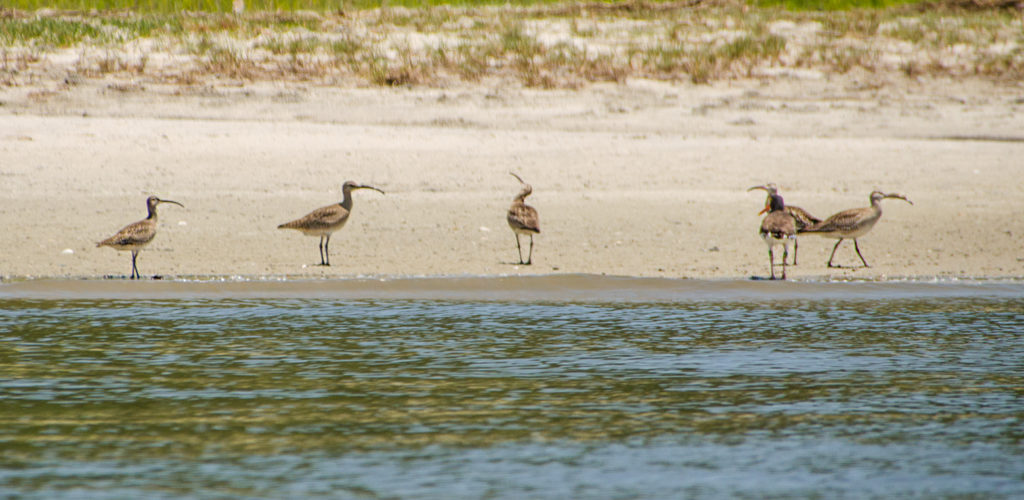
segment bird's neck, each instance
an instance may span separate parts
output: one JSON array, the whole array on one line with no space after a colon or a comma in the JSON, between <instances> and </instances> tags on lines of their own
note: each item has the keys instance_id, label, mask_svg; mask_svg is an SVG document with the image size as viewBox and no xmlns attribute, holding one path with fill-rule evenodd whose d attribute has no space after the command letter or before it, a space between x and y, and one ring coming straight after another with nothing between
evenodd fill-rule
<instances>
[{"instance_id":1,"label":"bird's neck","mask_svg":"<svg viewBox=\"0 0 1024 500\"><path fill-rule=\"evenodd\" d=\"M344 208L350 211L352 207L352 198L350 189L343 189L343 199L340 204Z\"/></svg>"},{"instance_id":2,"label":"bird's neck","mask_svg":"<svg viewBox=\"0 0 1024 500\"><path fill-rule=\"evenodd\" d=\"M871 208L873 212L880 214L882 210L880 202L881 202L881 199L872 198L871 203Z\"/></svg>"},{"instance_id":3,"label":"bird's neck","mask_svg":"<svg viewBox=\"0 0 1024 500\"><path fill-rule=\"evenodd\" d=\"M148 213L147 220L151 220L156 221L158 218L157 211L155 206L151 206L153 207L148 207Z\"/></svg>"}]
</instances>

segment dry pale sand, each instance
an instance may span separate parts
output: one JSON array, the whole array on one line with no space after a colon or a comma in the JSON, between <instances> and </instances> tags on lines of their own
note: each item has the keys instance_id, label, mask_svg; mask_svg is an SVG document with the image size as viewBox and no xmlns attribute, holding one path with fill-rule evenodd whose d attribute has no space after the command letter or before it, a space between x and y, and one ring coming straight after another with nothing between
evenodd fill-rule
<instances>
[{"instance_id":1,"label":"dry pale sand","mask_svg":"<svg viewBox=\"0 0 1024 500\"><path fill-rule=\"evenodd\" d=\"M138 260L143 275L328 277L577 273L704 278L767 276L767 250L756 234L765 193L745 191L750 185L778 182L787 201L823 217L839 210L867 205L872 189L906 193L915 205L887 199L881 222L859 243L871 269L826 269L833 240L802 237L799 266L790 269L790 278L1024 277L1024 87L975 81L893 81L881 86L861 84L854 75L834 79L727 82L704 86L637 81L564 92L486 86L440 89L341 89L267 83L186 90L157 86L126 92L111 89L104 80L90 81L40 100L24 87L0 89L0 277L13 278L128 276L130 256L94 244L145 214L145 198L151 194L183 202L187 208L162 205L159 236ZM388 192L357 191L350 223L332 239L332 268L318 267L317 240L275 226L341 198L340 184L349 179L374 185ZM508 171L516 171L535 187L528 201L540 211L543 232L537 237L533 266L520 266L504 213L519 187ZM840 264L860 262L846 242L836 256Z\"/></svg>"}]
</instances>

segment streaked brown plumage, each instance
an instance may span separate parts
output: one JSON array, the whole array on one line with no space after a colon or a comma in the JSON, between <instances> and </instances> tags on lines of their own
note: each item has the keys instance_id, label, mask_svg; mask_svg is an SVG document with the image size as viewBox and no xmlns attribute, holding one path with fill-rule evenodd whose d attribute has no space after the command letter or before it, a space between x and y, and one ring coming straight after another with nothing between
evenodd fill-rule
<instances>
[{"instance_id":1,"label":"streaked brown plumage","mask_svg":"<svg viewBox=\"0 0 1024 500\"><path fill-rule=\"evenodd\" d=\"M836 250L844 239L853 239L856 252L865 267L870 267L862 256L857 243L858 238L868 233L878 221L882 214L880 200L888 198L900 199L914 205L905 195L894 193L887 194L876 190L870 194L871 206L846 210L834 214L824 221L807 228L804 232L821 236L838 239L828 260L827 267L835 267L832 263Z\"/></svg>"},{"instance_id":2,"label":"streaked brown plumage","mask_svg":"<svg viewBox=\"0 0 1024 500\"><path fill-rule=\"evenodd\" d=\"M522 184L522 189L515 198L507 213L507 222L515 234L519 256L519 264L532 265L533 235L540 233L539 222L539 216L537 210L530 206L525 204L525 198L532 193L532 186L524 182L517 174L509 172ZM530 249L529 256L526 262L523 262L521 253L520 234L530 235Z\"/></svg>"},{"instance_id":3,"label":"streaked brown plumage","mask_svg":"<svg viewBox=\"0 0 1024 500\"><path fill-rule=\"evenodd\" d=\"M156 236L158 217L156 207L161 203L171 203L184 207L180 203L170 200L162 200L155 196L151 196L147 198L148 218L130 224L121 229L114 235L98 243L97 247L108 246L120 251L131 251L132 257L132 271L130 279L142 278L136 267L136 262L139 251L149 244Z\"/></svg>"},{"instance_id":4,"label":"streaked brown plumage","mask_svg":"<svg viewBox=\"0 0 1024 500\"><path fill-rule=\"evenodd\" d=\"M330 266L329 257L329 241L332 233L339 230L346 224L352 208L352 202L351 191L358 189L372 189L384 194L383 190L367 185L360 185L352 181L346 181L343 185L343 200L339 203L321 207L298 219L278 225L278 229L294 229L310 236L320 236L320 242L319 246L322 266Z\"/></svg>"},{"instance_id":5,"label":"streaked brown plumage","mask_svg":"<svg viewBox=\"0 0 1024 500\"><path fill-rule=\"evenodd\" d=\"M796 243L796 223L793 216L785 212L785 205L782 197L776 193L769 193L769 212L762 222L759 231L760 236L768 246L770 259L771 279L775 280L773 247L780 245L784 247L783 264L782 279L786 279L786 260L790 243Z\"/></svg>"},{"instance_id":6,"label":"streaked brown plumage","mask_svg":"<svg viewBox=\"0 0 1024 500\"><path fill-rule=\"evenodd\" d=\"M786 213L793 217L797 233L798 234L802 232L807 228L822 221L798 206L792 206L787 204L784 209ZM764 209L758 214L767 213L770 209L771 196L778 193L778 188L773 182L768 184L749 188L747 192L757 189L764 189L767 193ZM797 265L798 251L798 242L794 240L794 256L793 265Z\"/></svg>"}]
</instances>

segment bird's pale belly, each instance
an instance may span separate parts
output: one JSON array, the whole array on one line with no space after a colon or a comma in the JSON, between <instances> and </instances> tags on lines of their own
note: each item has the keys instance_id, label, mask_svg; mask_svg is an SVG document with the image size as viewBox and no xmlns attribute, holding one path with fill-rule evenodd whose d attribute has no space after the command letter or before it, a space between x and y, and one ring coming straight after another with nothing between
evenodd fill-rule
<instances>
[{"instance_id":1,"label":"bird's pale belly","mask_svg":"<svg viewBox=\"0 0 1024 500\"><path fill-rule=\"evenodd\" d=\"M345 224L346 220L334 225L318 227L314 228L303 228L299 230L304 234L310 236L326 236L341 229Z\"/></svg>"},{"instance_id":2,"label":"bird's pale belly","mask_svg":"<svg viewBox=\"0 0 1024 500\"><path fill-rule=\"evenodd\" d=\"M796 238L795 236L785 236L781 238L777 238L771 233L763 233L761 236L765 243L770 247L781 245L788 247L791 244L795 242Z\"/></svg>"}]
</instances>

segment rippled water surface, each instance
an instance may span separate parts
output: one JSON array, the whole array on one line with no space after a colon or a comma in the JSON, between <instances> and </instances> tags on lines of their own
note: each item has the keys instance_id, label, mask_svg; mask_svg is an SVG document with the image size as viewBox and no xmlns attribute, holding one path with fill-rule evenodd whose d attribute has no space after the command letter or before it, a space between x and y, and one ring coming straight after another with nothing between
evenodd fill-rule
<instances>
[{"instance_id":1,"label":"rippled water surface","mask_svg":"<svg viewBox=\"0 0 1024 500\"><path fill-rule=\"evenodd\" d=\"M1021 498L1024 484L1024 285L939 288L940 293L905 293L900 285L882 285L885 299L870 299L852 284L830 284L807 296L790 293L780 299L768 288L740 293L719 290L711 299L642 300L520 300L337 297L329 293L209 293L149 294L146 288L128 288L113 294L0 293L0 497L413 498L948 497Z\"/></svg>"}]
</instances>

